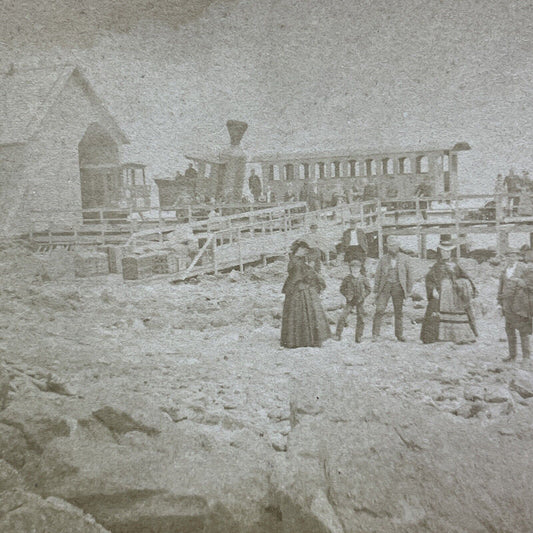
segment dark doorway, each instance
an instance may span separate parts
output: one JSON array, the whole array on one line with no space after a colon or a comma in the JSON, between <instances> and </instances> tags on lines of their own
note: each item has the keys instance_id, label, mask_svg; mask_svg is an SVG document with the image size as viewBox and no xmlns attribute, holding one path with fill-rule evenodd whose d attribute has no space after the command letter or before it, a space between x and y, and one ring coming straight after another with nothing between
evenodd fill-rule
<instances>
[{"instance_id":1,"label":"dark doorway","mask_svg":"<svg viewBox=\"0 0 533 533\"><path fill-rule=\"evenodd\" d=\"M118 145L102 126L94 122L88 128L78 147L80 174L82 209L109 207L113 205L120 188L120 169Z\"/></svg>"}]
</instances>

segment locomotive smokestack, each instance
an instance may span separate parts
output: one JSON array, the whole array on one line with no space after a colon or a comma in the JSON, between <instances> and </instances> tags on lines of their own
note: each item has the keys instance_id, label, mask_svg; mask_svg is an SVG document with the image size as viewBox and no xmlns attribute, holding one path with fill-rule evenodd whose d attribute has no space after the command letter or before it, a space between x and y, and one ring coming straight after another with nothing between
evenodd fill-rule
<instances>
[{"instance_id":1,"label":"locomotive smokestack","mask_svg":"<svg viewBox=\"0 0 533 533\"><path fill-rule=\"evenodd\" d=\"M228 120L226 125L230 136L231 142L231 146L239 146L241 140L244 134L248 127L247 123L240 121Z\"/></svg>"}]
</instances>

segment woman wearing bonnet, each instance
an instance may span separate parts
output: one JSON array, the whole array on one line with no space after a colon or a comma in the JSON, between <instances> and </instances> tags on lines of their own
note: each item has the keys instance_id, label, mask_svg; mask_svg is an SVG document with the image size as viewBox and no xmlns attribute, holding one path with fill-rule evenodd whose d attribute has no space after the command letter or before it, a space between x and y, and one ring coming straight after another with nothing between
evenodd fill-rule
<instances>
[{"instance_id":1,"label":"woman wearing bonnet","mask_svg":"<svg viewBox=\"0 0 533 533\"><path fill-rule=\"evenodd\" d=\"M297 241L292 245L288 269L288 276L284 284L282 291L285 295L282 318L281 335L281 346L289 348L306 347L320 347L323 341L329 338L331 334L328 321L320 301L319 294L325 287L325 282L307 262L307 257L310 251L309 245L303 241Z\"/></svg>"},{"instance_id":2,"label":"woman wearing bonnet","mask_svg":"<svg viewBox=\"0 0 533 533\"><path fill-rule=\"evenodd\" d=\"M449 341L459 344L473 343L478 335L471 306L471 299L477 296L477 290L472 280L451 256L452 251L457 247L448 236L442 236L438 248L438 259L428 272L425 280L428 303L422 326L420 338L425 343L431 343L439 341Z\"/></svg>"}]
</instances>

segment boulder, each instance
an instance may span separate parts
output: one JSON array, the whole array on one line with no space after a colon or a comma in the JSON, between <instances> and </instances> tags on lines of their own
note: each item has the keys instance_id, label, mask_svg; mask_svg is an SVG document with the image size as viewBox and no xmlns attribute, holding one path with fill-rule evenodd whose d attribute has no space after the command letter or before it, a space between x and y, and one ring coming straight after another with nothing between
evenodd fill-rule
<instances>
[{"instance_id":1,"label":"boulder","mask_svg":"<svg viewBox=\"0 0 533 533\"><path fill-rule=\"evenodd\" d=\"M533 397L533 377L532 373L522 370L518 370L515 375L510 384L510 388L515 391L523 398L529 398Z\"/></svg>"},{"instance_id":2,"label":"boulder","mask_svg":"<svg viewBox=\"0 0 533 533\"><path fill-rule=\"evenodd\" d=\"M489 403L503 403L508 401L512 401L512 397L507 387L502 386L500 387L488 389L485 393L484 400Z\"/></svg>"},{"instance_id":3,"label":"boulder","mask_svg":"<svg viewBox=\"0 0 533 533\"><path fill-rule=\"evenodd\" d=\"M10 378L7 370L0 362L0 411L4 409L7 406L9 389L10 385Z\"/></svg>"},{"instance_id":4,"label":"boulder","mask_svg":"<svg viewBox=\"0 0 533 533\"><path fill-rule=\"evenodd\" d=\"M469 401L479 401L484 400L486 394L485 390L481 387L475 386L467 386L464 391L464 398Z\"/></svg>"},{"instance_id":5,"label":"boulder","mask_svg":"<svg viewBox=\"0 0 533 533\"><path fill-rule=\"evenodd\" d=\"M318 391L326 399L321 412L301 417L290 433L284 461L277 462L273 480L284 523L292 516L295 531L305 522L305 532L343 531L347 532L370 531L403 533L505 531L525 533L530 531L533 518L533 487L529 482L531 467L527 446L519 439L511 435L502 436L493 428L482 427L475 419L465 420L420 404L406 397L392 397L370 388L354 388L348 379L343 384L340 378L327 392L322 385L307 383L308 394Z\"/></svg>"},{"instance_id":6,"label":"boulder","mask_svg":"<svg viewBox=\"0 0 533 533\"><path fill-rule=\"evenodd\" d=\"M139 431L151 435L156 435L160 432L157 428L148 426L140 422L135 420L127 413L109 406L104 406L103 408L93 411L92 415L111 431L117 434L124 434L133 431Z\"/></svg>"},{"instance_id":7,"label":"boulder","mask_svg":"<svg viewBox=\"0 0 533 533\"><path fill-rule=\"evenodd\" d=\"M14 490L0 493L0 532L33 533L37 532L44 533L52 532L85 533L110 533L97 523L93 518L77 508L63 500L52 497L44 499L37 495L19 490Z\"/></svg>"},{"instance_id":8,"label":"boulder","mask_svg":"<svg viewBox=\"0 0 533 533\"><path fill-rule=\"evenodd\" d=\"M26 440L22 432L18 429L9 425L0 423L0 459L3 459L16 468L20 468L23 467L26 461L31 454Z\"/></svg>"},{"instance_id":9,"label":"boulder","mask_svg":"<svg viewBox=\"0 0 533 533\"><path fill-rule=\"evenodd\" d=\"M18 488L23 488L24 484L24 481L22 477L14 467L3 459L0 459L0 493L3 491L10 490Z\"/></svg>"},{"instance_id":10,"label":"boulder","mask_svg":"<svg viewBox=\"0 0 533 533\"><path fill-rule=\"evenodd\" d=\"M57 416L52 412L46 410L46 403L32 405L32 408L25 407L25 403L10 404L8 408L3 411L0 416L0 423L16 429L23 435L27 447L35 452L40 453L49 442L56 438L70 435L71 428L69 422L65 417Z\"/></svg>"},{"instance_id":11,"label":"boulder","mask_svg":"<svg viewBox=\"0 0 533 533\"><path fill-rule=\"evenodd\" d=\"M107 407L78 419L70 434L48 441L40 454L27 461L22 472L29 487L44 496L52 495L70 502L95 517L96 521L115 533L129 533L133 531L184 532L204 531L209 533L262 531L263 523L275 520L275 513L265 510L265 502L269 502L268 459L276 453L270 446L258 446L256 441L243 440L236 448L223 425L211 426L188 420L175 424L165 412L151 410L144 404L145 416ZM147 426L143 420L151 419L153 425Z\"/></svg>"}]
</instances>

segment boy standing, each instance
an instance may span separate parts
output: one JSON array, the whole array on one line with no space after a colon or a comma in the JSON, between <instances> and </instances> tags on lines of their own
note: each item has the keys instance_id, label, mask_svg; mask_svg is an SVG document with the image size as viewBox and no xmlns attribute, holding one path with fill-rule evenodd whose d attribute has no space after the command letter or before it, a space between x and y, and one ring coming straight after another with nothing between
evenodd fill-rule
<instances>
[{"instance_id":1,"label":"boy standing","mask_svg":"<svg viewBox=\"0 0 533 533\"><path fill-rule=\"evenodd\" d=\"M516 331L518 330L521 341L522 355L524 360L529 359L530 355L529 337L532 332L532 325L526 281L526 270L524 264L519 262L520 256L520 250L510 248L506 254L506 267L500 276L500 280L497 300L499 309L505 319L505 329L508 341L509 356L503 360L507 362L515 360L517 355L517 344Z\"/></svg>"},{"instance_id":2,"label":"boy standing","mask_svg":"<svg viewBox=\"0 0 533 533\"><path fill-rule=\"evenodd\" d=\"M341 294L347 299L341 315L338 320L334 340L340 340L345 326L347 317L355 306L357 319L355 334L355 342L360 344L364 329L364 310L363 305L365 299L371 291L370 280L366 277L364 265L366 256L361 250L349 250L344 258L348 262L350 273L343 280L340 287ZM353 275L354 271L357 274Z\"/></svg>"}]
</instances>

